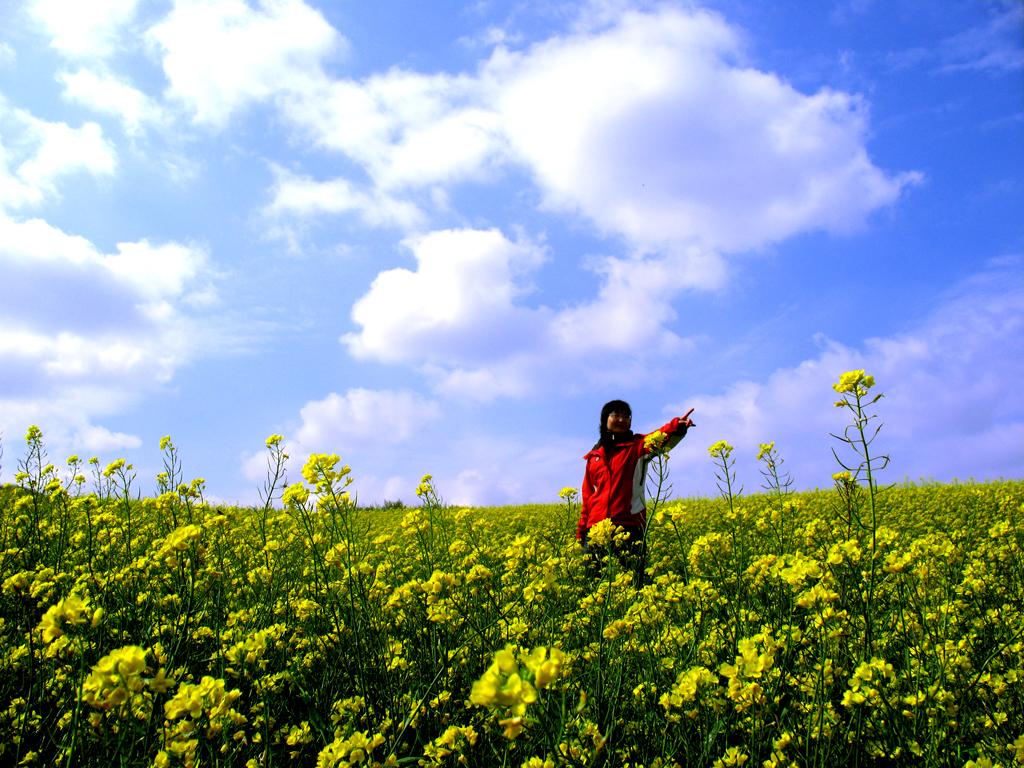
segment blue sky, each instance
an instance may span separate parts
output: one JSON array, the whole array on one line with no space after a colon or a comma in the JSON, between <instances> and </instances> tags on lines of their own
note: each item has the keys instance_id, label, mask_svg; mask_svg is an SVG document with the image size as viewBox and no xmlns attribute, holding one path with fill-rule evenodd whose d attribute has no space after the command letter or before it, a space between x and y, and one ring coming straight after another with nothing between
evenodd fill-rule
<instances>
[{"instance_id":1,"label":"blue sky","mask_svg":"<svg viewBox=\"0 0 1024 768\"><path fill-rule=\"evenodd\" d=\"M251 502L265 470L264 438L283 433L297 463L311 452L337 452L352 466L360 501L411 500L420 474L431 472L445 500L472 505L555 500L562 486L579 484L601 405L614 397L630 401L636 429L647 431L693 406L696 426L671 461L676 495L712 494L715 480L706 447L722 438L735 444L740 482L755 491L757 444L774 439L798 487L826 486L835 470L828 433L843 426L830 386L845 369L866 368L884 393L879 450L892 455L888 480L1021 477L1024 472L1024 11L1019 2L844 1L813 3L474 2L243 0L29 0L0 5L0 479L11 480L27 425L41 426L53 461L72 453L133 460L146 493L160 468L159 437L169 433L182 452L187 477L203 476L212 499Z\"/></svg>"}]
</instances>

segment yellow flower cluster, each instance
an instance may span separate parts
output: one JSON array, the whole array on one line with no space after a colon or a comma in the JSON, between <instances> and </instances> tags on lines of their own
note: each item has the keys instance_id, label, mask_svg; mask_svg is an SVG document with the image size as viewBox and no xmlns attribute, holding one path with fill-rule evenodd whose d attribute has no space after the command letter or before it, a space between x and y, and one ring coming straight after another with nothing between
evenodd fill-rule
<instances>
[{"instance_id":1,"label":"yellow flower cluster","mask_svg":"<svg viewBox=\"0 0 1024 768\"><path fill-rule=\"evenodd\" d=\"M672 721L678 721L679 717L675 710L682 710L686 716L692 719L698 717L698 708L689 706L697 700L700 693L705 690L715 690L717 686L717 677L709 670L701 666L697 666L680 673L671 689L662 695L659 702L664 709L667 717Z\"/></svg>"},{"instance_id":2,"label":"yellow flower cluster","mask_svg":"<svg viewBox=\"0 0 1024 768\"><path fill-rule=\"evenodd\" d=\"M37 627L48 656L58 656L68 648L70 642L68 634L87 624L98 623L102 616L102 609L93 611L85 598L73 593L49 608L43 615ZM27 585L27 580L23 582L11 581L12 585L20 583Z\"/></svg>"},{"instance_id":3,"label":"yellow flower cluster","mask_svg":"<svg viewBox=\"0 0 1024 768\"><path fill-rule=\"evenodd\" d=\"M507 739L516 739L525 727L524 718L528 706L538 700L538 689L544 689L559 677L566 656L559 648L539 646L526 655L520 655L518 660L513 646L509 645L494 654L492 664L472 686L470 700L473 704L501 710L507 715L500 721ZM527 677L523 676L524 671L529 673Z\"/></svg>"},{"instance_id":4,"label":"yellow flower cluster","mask_svg":"<svg viewBox=\"0 0 1024 768\"><path fill-rule=\"evenodd\" d=\"M667 434L659 430L657 430L645 436L644 441L644 449L649 452L658 452L664 447L668 438Z\"/></svg>"},{"instance_id":5,"label":"yellow flower cluster","mask_svg":"<svg viewBox=\"0 0 1024 768\"><path fill-rule=\"evenodd\" d=\"M160 668L153 678L144 678L143 674L147 671L146 651L138 646L125 646L106 655L94 666L82 686L82 700L97 710L105 711L115 709L130 710L131 714L140 719L149 718L152 699L146 692L165 693L172 683L167 679L164 669Z\"/></svg>"},{"instance_id":6,"label":"yellow flower cluster","mask_svg":"<svg viewBox=\"0 0 1024 768\"><path fill-rule=\"evenodd\" d=\"M858 666L853 675L849 680L849 687L844 693L842 704L846 707L865 705L871 706L879 702L879 686L895 678L894 667L883 659L874 657L868 661L863 662Z\"/></svg>"},{"instance_id":7,"label":"yellow flower cluster","mask_svg":"<svg viewBox=\"0 0 1024 768\"><path fill-rule=\"evenodd\" d=\"M360 731L344 738L336 738L319 753L316 764L316 768L348 768L352 766L371 765L380 765L372 760L372 752L384 742L384 737L378 733L371 736Z\"/></svg>"},{"instance_id":8,"label":"yellow flower cluster","mask_svg":"<svg viewBox=\"0 0 1024 768\"><path fill-rule=\"evenodd\" d=\"M727 695L733 702L737 712L741 712L751 707L765 703L765 698L762 680L773 666L775 647L769 643L764 643L764 638L744 638L739 641L738 652L734 664L722 664L718 671L727 681ZM763 645L758 647L759 639Z\"/></svg>"},{"instance_id":9,"label":"yellow flower cluster","mask_svg":"<svg viewBox=\"0 0 1024 768\"><path fill-rule=\"evenodd\" d=\"M726 460L730 457L734 447L724 440L719 440L708 447L708 453L713 459Z\"/></svg>"},{"instance_id":10,"label":"yellow flower cluster","mask_svg":"<svg viewBox=\"0 0 1024 768\"><path fill-rule=\"evenodd\" d=\"M834 390L839 393L851 393L859 396L863 396L867 394L867 390L875 385L875 380L873 376L867 375L863 369L848 371L842 374L838 382L832 385Z\"/></svg>"}]
</instances>

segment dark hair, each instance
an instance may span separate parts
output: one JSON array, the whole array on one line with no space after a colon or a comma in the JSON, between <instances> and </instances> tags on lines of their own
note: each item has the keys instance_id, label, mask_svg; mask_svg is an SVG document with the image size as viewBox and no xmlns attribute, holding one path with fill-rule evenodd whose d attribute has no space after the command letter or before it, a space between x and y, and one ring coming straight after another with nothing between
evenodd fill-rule
<instances>
[{"instance_id":1,"label":"dark hair","mask_svg":"<svg viewBox=\"0 0 1024 768\"><path fill-rule=\"evenodd\" d=\"M602 407L600 421L600 438L597 445L607 444L611 441L610 434L607 428L607 421L609 414L616 412L631 416L632 415L631 408L625 401L616 399L608 402Z\"/></svg>"}]
</instances>

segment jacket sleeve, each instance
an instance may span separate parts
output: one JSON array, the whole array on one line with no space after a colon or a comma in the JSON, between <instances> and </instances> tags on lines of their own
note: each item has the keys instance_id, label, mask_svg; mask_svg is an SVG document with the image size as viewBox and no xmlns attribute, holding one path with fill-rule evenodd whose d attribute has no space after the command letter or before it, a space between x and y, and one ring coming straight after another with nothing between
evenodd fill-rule
<instances>
[{"instance_id":1,"label":"jacket sleeve","mask_svg":"<svg viewBox=\"0 0 1024 768\"><path fill-rule=\"evenodd\" d=\"M660 431L667 435L667 440L663 447L664 452L672 450L683 438L686 435L688 428L678 416L654 431ZM643 453L646 454L651 452L644 441L643 447Z\"/></svg>"},{"instance_id":2,"label":"jacket sleeve","mask_svg":"<svg viewBox=\"0 0 1024 768\"><path fill-rule=\"evenodd\" d=\"M588 459L583 482L581 489L581 501L580 518L578 522L576 534L577 540L582 540L583 533L589 528L588 521L589 511L592 504L593 494L593 485L590 473L590 462Z\"/></svg>"}]
</instances>

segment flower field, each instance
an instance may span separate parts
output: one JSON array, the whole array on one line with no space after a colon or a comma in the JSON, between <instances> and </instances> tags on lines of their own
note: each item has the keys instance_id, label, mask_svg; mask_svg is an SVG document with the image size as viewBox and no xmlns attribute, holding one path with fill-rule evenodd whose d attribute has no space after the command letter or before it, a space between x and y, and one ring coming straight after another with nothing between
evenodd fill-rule
<instances>
[{"instance_id":1,"label":"flower field","mask_svg":"<svg viewBox=\"0 0 1024 768\"><path fill-rule=\"evenodd\" d=\"M93 469L92 492L85 492L87 467L73 457L67 472L47 463L41 433L31 430L17 485L0 488L0 764L83 766L460 765L481 766L757 766L1022 765L1024 757L1024 481L877 488L872 456L862 456L825 491L790 493L775 446L762 446L766 493L735 494L728 444L711 446L724 483L722 498L664 501L653 487L646 574L635 574L609 554L598 576L588 576L575 538L576 493L566 488L561 504L488 509L447 508L428 476L418 488L420 507L388 510L358 510L345 490L352 477L336 456L313 455L303 470L304 482L282 487L283 447L278 435L268 439L267 505L235 509L203 503L203 481L183 481L177 449L166 439L159 494L138 500L133 469L122 461ZM614 531L594 529L592 538L614 550Z\"/></svg>"}]
</instances>

